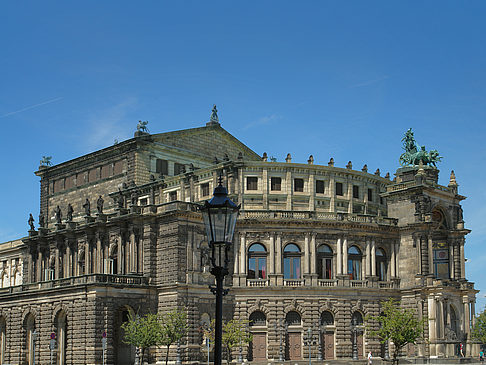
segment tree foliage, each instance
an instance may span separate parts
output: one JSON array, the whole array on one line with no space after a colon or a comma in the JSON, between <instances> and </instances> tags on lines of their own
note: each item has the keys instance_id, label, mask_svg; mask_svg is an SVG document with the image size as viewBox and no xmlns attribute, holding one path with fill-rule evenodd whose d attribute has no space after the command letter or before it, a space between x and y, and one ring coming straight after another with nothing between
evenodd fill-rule
<instances>
[{"instance_id":1,"label":"tree foliage","mask_svg":"<svg viewBox=\"0 0 486 365\"><path fill-rule=\"evenodd\" d=\"M248 325L249 321L241 319L233 319L229 321L223 322L222 335L222 344L226 350L227 356L227 361L230 362L232 350L241 343L242 345L250 343L252 340L252 334L248 330ZM209 338L212 343L214 343L215 329L215 320L212 320L209 327L204 329L204 336Z\"/></svg>"},{"instance_id":2,"label":"tree foliage","mask_svg":"<svg viewBox=\"0 0 486 365\"><path fill-rule=\"evenodd\" d=\"M383 312L378 316L366 316L366 327L371 337L378 337L383 344L388 341L392 341L394 345L393 360L393 364L398 364L398 356L402 348L408 344L413 343L422 336L424 330L424 326L427 320L426 318L419 320L413 310L407 309L402 309L397 302L390 298L388 301L382 303ZM370 322L378 322L380 326L379 330L373 330Z\"/></svg>"},{"instance_id":3,"label":"tree foliage","mask_svg":"<svg viewBox=\"0 0 486 365\"><path fill-rule=\"evenodd\" d=\"M482 344L486 344L486 309L485 309L475 317L475 324L472 330L472 338L482 343Z\"/></svg>"},{"instance_id":4,"label":"tree foliage","mask_svg":"<svg viewBox=\"0 0 486 365\"><path fill-rule=\"evenodd\" d=\"M160 332L161 328L156 314L147 314L143 316L135 315L129 312L128 318L127 322L122 323L121 328L125 331L124 342L126 343L140 348L141 352L141 364L143 362L146 349L159 343L160 339Z\"/></svg>"},{"instance_id":5,"label":"tree foliage","mask_svg":"<svg viewBox=\"0 0 486 365\"><path fill-rule=\"evenodd\" d=\"M160 318L160 324L161 328L160 337L160 344L167 347L166 358L166 365L168 362L169 351L171 345L179 342L183 338L187 331L187 317L185 312L177 310L174 310L164 314Z\"/></svg>"}]
</instances>

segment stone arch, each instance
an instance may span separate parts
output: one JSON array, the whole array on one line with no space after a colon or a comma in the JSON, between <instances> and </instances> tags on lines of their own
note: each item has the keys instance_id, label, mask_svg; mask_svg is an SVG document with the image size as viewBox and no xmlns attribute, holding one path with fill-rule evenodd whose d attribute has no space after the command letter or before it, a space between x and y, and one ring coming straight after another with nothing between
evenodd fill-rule
<instances>
[{"instance_id":1,"label":"stone arch","mask_svg":"<svg viewBox=\"0 0 486 365\"><path fill-rule=\"evenodd\" d=\"M431 212L431 219L433 223L433 225L432 225L434 229L441 229L448 230L451 225L450 223L451 219L446 208L439 204L437 204L432 207Z\"/></svg>"},{"instance_id":2,"label":"stone arch","mask_svg":"<svg viewBox=\"0 0 486 365\"><path fill-rule=\"evenodd\" d=\"M54 328L56 335L56 353L55 351L56 363L58 365L65 365L66 363L67 342L68 322L68 312L63 308L66 306L58 305L59 309L55 313L53 323Z\"/></svg>"},{"instance_id":3,"label":"stone arch","mask_svg":"<svg viewBox=\"0 0 486 365\"><path fill-rule=\"evenodd\" d=\"M290 311L294 311L298 312L301 316L303 315L305 311L303 307L294 299L293 299L291 303L285 306L284 311L286 313L288 313Z\"/></svg>"},{"instance_id":4,"label":"stone arch","mask_svg":"<svg viewBox=\"0 0 486 365\"><path fill-rule=\"evenodd\" d=\"M54 322L55 324L56 319L60 313L61 312L63 311L67 317L68 314L69 316L69 307L64 303L61 303L57 304L52 312L51 320L53 324Z\"/></svg>"},{"instance_id":5,"label":"stone arch","mask_svg":"<svg viewBox=\"0 0 486 365\"><path fill-rule=\"evenodd\" d=\"M114 363L121 365L130 365L134 363L135 359L135 347L131 345L126 344L123 340L124 336L124 331L121 327L122 323L126 322L128 320L129 314L133 316L135 313L134 309L128 304L124 304L119 306L115 312L113 329L114 327L114 334L113 339L115 351L115 359Z\"/></svg>"},{"instance_id":6,"label":"stone arch","mask_svg":"<svg viewBox=\"0 0 486 365\"><path fill-rule=\"evenodd\" d=\"M28 307L24 312L22 323L22 346L24 350L23 358L24 364L29 365L34 365L34 345L36 329L36 320L37 316Z\"/></svg>"},{"instance_id":7,"label":"stone arch","mask_svg":"<svg viewBox=\"0 0 486 365\"><path fill-rule=\"evenodd\" d=\"M34 318L34 320L36 320L38 316L38 312L37 312L36 308L28 307L24 309L22 315L22 323L24 323L26 319L26 317L30 314L32 314Z\"/></svg>"},{"instance_id":8,"label":"stone arch","mask_svg":"<svg viewBox=\"0 0 486 365\"><path fill-rule=\"evenodd\" d=\"M248 319L250 315L250 314L256 311L260 311L264 313L267 317L267 319L270 313L270 310L263 304L261 302L258 298L255 303L250 307L247 309Z\"/></svg>"}]
</instances>

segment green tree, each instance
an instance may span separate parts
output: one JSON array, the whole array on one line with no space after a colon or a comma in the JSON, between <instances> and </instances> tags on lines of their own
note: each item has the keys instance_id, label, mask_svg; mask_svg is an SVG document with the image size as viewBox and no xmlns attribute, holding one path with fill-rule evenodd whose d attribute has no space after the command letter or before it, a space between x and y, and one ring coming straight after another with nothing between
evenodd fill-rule
<instances>
[{"instance_id":1,"label":"green tree","mask_svg":"<svg viewBox=\"0 0 486 365\"><path fill-rule=\"evenodd\" d=\"M252 334L247 330L249 321L241 319L233 319L229 321L223 322L222 335L222 344L226 350L227 356L227 360L229 363L232 359L232 350L241 343L242 345L250 343L252 340ZM212 320L208 329L204 329L205 336L209 337L211 342L214 343L215 326L215 322L216 321Z\"/></svg>"},{"instance_id":2,"label":"green tree","mask_svg":"<svg viewBox=\"0 0 486 365\"><path fill-rule=\"evenodd\" d=\"M393 360L392 364L398 364L398 356L402 348L408 344L413 343L422 336L427 318L419 320L413 310L400 308L399 304L391 298L387 301L382 303L383 311L379 316L366 316L366 327L370 336L379 338L382 343L392 341L394 345ZM379 330L373 330L372 328L373 322L379 322Z\"/></svg>"},{"instance_id":3,"label":"green tree","mask_svg":"<svg viewBox=\"0 0 486 365\"><path fill-rule=\"evenodd\" d=\"M145 316L133 315L129 312L128 318L127 322L122 323L121 328L125 331L124 342L140 348L141 350L141 363L143 364L144 357L146 349L159 343L160 339L160 324L156 314L146 314Z\"/></svg>"},{"instance_id":4,"label":"green tree","mask_svg":"<svg viewBox=\"0 0 486 365\"><path fill-rule=\"evenodd\" d=\"M185 312L177 310L173 310L160 316L160 324L161 328L160 337L160 344L167 347L166 358L166 365L167 365L168 361L170 347L171 345L179 342L183 338L187 331L187 317Z\"/></svg>"},{"instance_id":5,"label":"green tree","mask_svg":"<svg viewBox=\"0 0 486 365\"><path fill-rule=\"evenodd\" d=\"M482 344L486 344L486 309L485 309L475 317L475 324L472 330L472 337L473 339L478 341Z\"/></svg>"}]
</instances>

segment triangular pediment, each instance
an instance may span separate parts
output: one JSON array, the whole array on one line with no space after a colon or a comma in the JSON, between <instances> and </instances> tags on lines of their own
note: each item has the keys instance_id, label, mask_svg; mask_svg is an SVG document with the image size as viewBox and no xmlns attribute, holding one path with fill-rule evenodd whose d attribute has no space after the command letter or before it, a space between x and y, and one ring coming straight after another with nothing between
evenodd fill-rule
<instances>
[{"instance_id":1,"label":"triangular pediment","mask_svg":"<svg viewBox=\"0 0 486 365\"><path fill-rule=\"evenodd\" d=\"M240 151L244 160L252 160L257 161L261 160L260 156L225 130L219 124L202 127L182 130L152 135L153 141L167 146L173 147L204 158L212 161L215 157L222 161L227 155L230 160L237 160Z\"/></svg>"}]
</instances>

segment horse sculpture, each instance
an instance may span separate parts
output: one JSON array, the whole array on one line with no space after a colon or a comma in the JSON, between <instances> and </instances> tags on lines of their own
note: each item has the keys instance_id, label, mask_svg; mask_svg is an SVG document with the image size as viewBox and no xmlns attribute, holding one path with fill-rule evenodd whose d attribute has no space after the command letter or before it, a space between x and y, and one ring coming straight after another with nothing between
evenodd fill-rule
<instances>
[{"instance_id":1,"label":"horse sculpture","mask_svg":"<svg viewBox=\"0 0 486 365\"><path fill-rule=\"evenodd\" d=\"M419 151L417 148L416 142L414 138L412 129L410 127L407 131L402 139L404 152L400 157L400 164L403 166L418 166L421 162L425 165L431 165L436 167L436 163L442 159L437 150L432 150L429 152L426 151L425 146L421 146L421 148Z\"/></svg>"}]
</instances>

